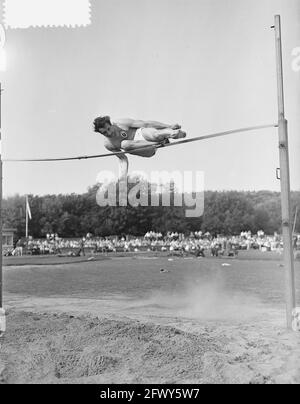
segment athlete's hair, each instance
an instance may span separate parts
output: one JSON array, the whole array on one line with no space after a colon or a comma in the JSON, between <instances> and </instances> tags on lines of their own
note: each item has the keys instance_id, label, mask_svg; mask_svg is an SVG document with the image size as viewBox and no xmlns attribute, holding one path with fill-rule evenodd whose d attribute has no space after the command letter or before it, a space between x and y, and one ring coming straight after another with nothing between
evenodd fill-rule
<instances>
[{"instance_id":1,"label":"athlete's hair","mask_svg":"<svg viewBox=\"0 0 300 404\"><path fill-rule=\"evenodd\" d=\"M95 132L99 132L99 129L103 128L105 125L107 123L111 125L111 121L109 116L104 116L102 117L98 117L94 120L93 124L94 126L94 130Z\"/></svg>"}]
</instances>

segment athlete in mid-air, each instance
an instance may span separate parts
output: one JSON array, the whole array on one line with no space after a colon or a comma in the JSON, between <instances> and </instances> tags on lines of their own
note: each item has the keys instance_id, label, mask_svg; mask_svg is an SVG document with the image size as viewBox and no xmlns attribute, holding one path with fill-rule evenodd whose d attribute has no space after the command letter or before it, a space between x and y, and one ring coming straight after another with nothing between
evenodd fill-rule
<instances>
[{"instance_id":1,"label":"athlete in mid-air","mask_svg":"<svg viewBox=\"0 0 300 404\"><path fill-rule=\"evenodd\" d=\"M107 149L112 152L119 152L123 151L143 157L151 157L155 155L157 149L151 146L162 144L169 143L169 139L178 139L186 137L186 133L181 130L181 126L177 124L170 125L154 121L148 121L136 120L127 118L123 119L119 119L112 122L109 116L102 117L99 117L94 120L94 131L99 133L106 137L104 144ZM128 169L128 160L125 154L120 154L116 156L120 159L121 173L120 178L127 177Z\"/></svg>"}]
</instances>

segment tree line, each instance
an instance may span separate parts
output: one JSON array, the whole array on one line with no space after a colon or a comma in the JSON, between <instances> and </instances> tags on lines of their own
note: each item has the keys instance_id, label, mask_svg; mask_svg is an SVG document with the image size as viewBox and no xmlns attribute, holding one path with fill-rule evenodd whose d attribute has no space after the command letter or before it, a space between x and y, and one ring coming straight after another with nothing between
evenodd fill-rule
<instances>
[{"instance_id":1,"label":"tree line","mask_svg":"<svg viewBox=\"0 0 300 404\"><path fill-rule=\"evenodd\" d=\"M254 233L261 229L267 234L281 231L281 208L280 193L269 191L248 192L244 191L204 191L204 213L202 217L187 218L185 214L185 207L172 206L168 207L160 206L118 206L114 207L110 206L100 207L96 201L98 186L92 186L85 194L51 195L38 196L34 195L28 195L32 218L29 222L29 234L35 238L44 238L47 234L55 233L64 238L81 237L89 233L98 236L123 235L128 234L142 237L147 231L151 230L163 233L176 231L187 234L194 231L208 231L212 234L232 235L249 230ZM25 236L25 196L19 195L14 195L3 200L3 217L4 227L15 228L17 239ZM300 216L300 192L292 192L291 196L293 213L299 207L298 211ZM300 217L297 218L296 232L300 233Z\"/></svg>"}]
</instances>

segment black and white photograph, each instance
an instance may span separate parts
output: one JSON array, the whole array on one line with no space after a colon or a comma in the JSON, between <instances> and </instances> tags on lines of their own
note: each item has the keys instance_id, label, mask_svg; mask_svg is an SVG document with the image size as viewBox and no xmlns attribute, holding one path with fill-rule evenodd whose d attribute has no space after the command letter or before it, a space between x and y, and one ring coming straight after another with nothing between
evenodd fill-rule
<instances>
[{"instance_id":1,"label":"black and white photograph","mask_svg":"<svg viewBox=\"0 0 300 404\"><path fill-rule=\"evenodd\" d=\"M0 230L0 385L94 385L93 398L100 400L183 399L200 400L202 385L300 384L300 0L0 0Z\"/></svg>"}]
</instances>

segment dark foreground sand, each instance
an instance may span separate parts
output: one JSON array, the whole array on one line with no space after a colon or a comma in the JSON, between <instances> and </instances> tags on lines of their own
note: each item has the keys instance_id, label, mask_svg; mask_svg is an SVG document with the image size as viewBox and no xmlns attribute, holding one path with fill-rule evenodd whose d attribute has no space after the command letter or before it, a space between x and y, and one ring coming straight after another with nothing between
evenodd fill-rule
<instances>
[{"instance_id":1,"label":"dark foreground sand","mask_svg":"<svg viewBox=\"0 0 300 404\"><path fill-rule=\"evenodd\" d=\"M284 295L284 271L279 261L265 260L242 260L226 261L215 259L188 259L161 257L135 257L77 264L49 266L6 267L4 273L5 288L4 305L7 310L7 331L0 342L0 383L191 383L293 383L300 384L300 333L287 332L286 327ZM300 267L298 262L296 268L297 297L299 301L300 281Z\"/></svg>"},{"instance_id":2,"label":"dark foreground sand","mask_svg":"<svg viewBox=\"0 0 300 404\"><path fill-rule=\"evenodd\" d=\"M217 313L213 318L199 319L196 312L181 312L179 316L173 316L170 307L156 305L151 302L136 302L119 299L97 301L85 299L39 299L15 297L11 296L8 313L8 330L1 342L0 367L0 383L195 383L247 383L255 384L300 383L300 334L286 332L284 321L284 313L269 309L262 314L260 306L257 312L245 313L241 321L238 315L230 318L217 318Z\"/></svg>"}]
</instances>

